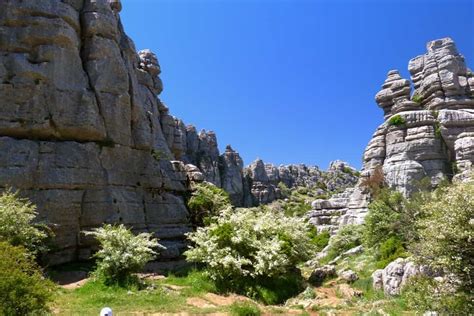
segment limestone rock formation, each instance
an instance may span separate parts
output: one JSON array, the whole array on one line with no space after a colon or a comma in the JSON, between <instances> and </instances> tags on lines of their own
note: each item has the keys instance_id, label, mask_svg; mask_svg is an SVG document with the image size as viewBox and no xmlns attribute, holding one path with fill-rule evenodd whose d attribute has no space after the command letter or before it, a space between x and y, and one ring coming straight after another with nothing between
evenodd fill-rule
<instances>
[{"instance_id":1,"label":"limestone rock formation","mask_svg":"<svg viewBox=\"0 0 474 316\"><path fill-rule=\"evenodd\" d=\"M364 155L364 171L367 176L378 166L383 167L385 178L388 185L408 195L414 191L416 182L426 177L435 185L445 178L451 178L457 173L465 173L470 171L474 158L473 152L474 110L474 75L466 66L463 58L458 52L453 41L449 38L445 38L427 43L428 52L411 60L408 66L415 91L411 93L410 81L401 78L397 71L390 71L381 91L376 95L376 101L384 111L386 121L377 130Z\"/></svg>"},{"instance_id":2,"label":"limestone rock formation","mask_svg":"<svg viewBox=\"0 0 474 316\"><path fill-rule=\"evenodd\" d=\"M335 161L331 163L328 170L324 171L314 166L307 166L303 164L297 165L282 165L278 167L270 163L265 164L260 158L244 169L245 178L244 203L245 206L255 206L261 204L266 204L283 197L279 185L283 184L288 188L304 187L310 189L318 189L322 195L343 190L348 187L352 187L358 182L358 173L356 169L341 161Z\"/></svg>"},{"instance_id":3,"label":"limestone rock formation","mask_svg":"<svg viewBox=\"0 0 474 316\"><path fill-rule=\"evenodd\" d=\"M392 296L400 294L400 292L409 279L417 275L433 276L435 274L425 267L419 266L407 259L399 258L392 262L384 269L376 270L372 275L374 289L383 290L386 295L390 295Z\"/></svg>"},{"instance_id":4,"label":"limestone rock formation","mask_svg":"<svg viewBox=\"0 0 474 316\"><path fill-rule=\"evenodd\" d=\"M332 198L328 201L316 201L313 205L314 210L309 215L314 224L320 229L328 229L334 233L341 225L361 223L367 211L367 205L370 197L363 185L364 180L376 173L378 169L382 169L386 184L408 196L416 190L417 184L426 177L434 187L444 179L458 178L463 179L471 172L474 160L474 74L466 67L464 59L458 52L453 41L449 37L427 43L427 53L410 60L408 67L412 80L403 79L397 70L389 71L381 91L377 93L375 100L384 113L384 123L377 128L364 153L364 163L360 181L356 187Z\"/></svg>"},{"instance_id":5,"label":"limestone rock formation","mask_svg":"<svg viewBox=\"0 0 474 316\"><path fill-rule=\"evenodd\" d=\"M219 172L219 156L215 134L208 132L196 134L195 130L169 114L169 110L157 96L164 89L160 77L161 69L155 54L147 49L137 52L131 39L125 34L120 19L121 2L117 0L15 0L1 1L0 28L0 188L13 187L32 200L38 207L40 219L51 224L56 235L56 250L51 256L51 263L60 263L90 256L93 242L80 232L108 223L123 223L138 231L154 232L168 249L160 255L163 260L177 258L185 247L184 234L191 229L183 196L189 190L188 183L209 180L219 185L223 182L235 191L240 189L231 181L222 181ZM234 164L240 166L238 154L226 154L228 161L224 168L225 174L234 177Z\"/></svg>"}]
</instances>

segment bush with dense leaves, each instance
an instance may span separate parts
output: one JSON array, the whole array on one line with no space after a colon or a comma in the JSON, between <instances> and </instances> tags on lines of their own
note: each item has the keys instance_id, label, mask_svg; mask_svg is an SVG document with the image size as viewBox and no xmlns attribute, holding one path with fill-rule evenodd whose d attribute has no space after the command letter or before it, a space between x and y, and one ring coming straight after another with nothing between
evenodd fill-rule
<instances>
[{"instance_id":1,"label":"bush with dense leaves","mask_svg":"<svg viewBox=\"0 0 474 316\"><path fill-rule=\"evenodd\" d=\"M206 264L209 275L223 287L262 299L266 302L280 302L283 296L295 294L300 288L296 281L298 277L294 273L299 274L297 267L299 263L306 261L313 257L316 251L312 244L308 234L310 227L305 219L285 216L284 213L267 208L237 209L228 208L222 211L220 215L209 226L198 228L196 232L190 233L187 237L194 243L185 254L189 261ZM286 292L281 295L270 290L276 288ZM291 281L285 278L291 274Z\"/></svg>"},{"instance_id":2,"label":"bush with dense leaves","mask_svg":"<svg viewBox=\"0 0 474 316\"><path fill-rule=\"evenodd\" d=\"M228 193L221 189L210 183L205 182L197 184L193 188L194 190L187 204L190 212L192 224L193 223L198 226L202 226L205 224L209 224L210 219L218 214L220 210L230 207L231 203Z\"/></svg>"},{"instance_id":3,"label":"bush with dense leaves","mask_svg":"<svg viewBox=\"0 0 474 316\"><path fill-rule=\"evenodd\" d=\"M23 247L15 247L5 242L0 242L0 315L40 315L48 313L48 304L52 299L54 291L54 284L44 278L39 268L31 257Z\"/></svg>"},{"instance_id":4,"label":"bush with dense leaves","mask_svg":"<svg viewBox=\"0 0 474 316\"><path fill-rule=\"evenodd\" d=\"M474 309L474 298L472 293L454 290L449 284L439 282L431 278L423 276L416 276L408 280L401 294L410 309L422 313L429 311L435 311L440 315L470 315Z\"/></svg>"},{"instance_id":5,"label":"bush with dense leaves","mask_svg":"<svg viewBox=\"0 0 474 316\"><path fill-rule=\"evenodd\" d=\"M99 278L103 278L106 283L126 284L130 279L133 273L140 272L148 262L155 258L157 254L155 250L159 248L165 249L159 244L157 239L152 238L152 235L148 233L142 233L138 235L134 235L132 231L123 225L116 226L106 225L104 227L96 229L91 232L86 232L86 235L91 235L95 237L100 244L100 249L95 256L98 260L96 274Z\"/></svg>"},{"instance_id":6,"label":"bush with dense leaves","mask_svg":"<svg viewBox=\"0 0 474 316\"><path fill-rule=\"evenodd\" d=\"M346 251L358 246L362 244L362 237L364 226L362 225L347 225L338 230L340 231L329 240L329 245L328 254L324 260L330 260L335 258L339 255Z\"/></svg>"},{"instance_id":7,"label":"bush with dense leaves","mask_svg":"<svg viewBox=\"0 0 474 316\"><path fill-rule=\"evenodd\" d=\"M461 289L470 291L474 286L474 183L453 184L452 186L441 188L431 193L430 198L421 208L422 216L417 222L417 227L419 240L415 245L412 250L420 263L428 265L435 269L441 269L456 276L460 281Z\"/></svg>"},{"instance_id":8,"label":"bush with dense leaves","mask_svg":"<svg viewBox=\"0 0 474 316\"><path fill-rule=\"evenodd\" d=\"M48 236L49 231L45 225L34 223L34 221L37 215L36 206L26 199L20 198L18 194L8 190L0 195L0 241L5 241L15 246L23 246L31 253L35 255L39 254L47 250L44 244L44 241Z\"/></svg>"}]
</instances>

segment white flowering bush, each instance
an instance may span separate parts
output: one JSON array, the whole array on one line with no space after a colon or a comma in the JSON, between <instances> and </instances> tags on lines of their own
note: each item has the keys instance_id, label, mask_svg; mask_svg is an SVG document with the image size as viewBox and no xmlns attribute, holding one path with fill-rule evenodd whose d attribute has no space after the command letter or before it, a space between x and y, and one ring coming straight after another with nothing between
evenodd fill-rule
<instances>
[{"instance_id":1,"label":"white flowering bush","mask_svg":"<svg viewBox=\"0 0 474 316\"><path fill-rule=\"evenodd\" d=\"M153 238L151 234L147 233L142 233L138 235L134 235L132 231L123 225L116 226L106 225L105 226L86 233L86 235L91 235L95 237L100 244L100 249L95 255L98 260L96 272L97 276L102 277L108 283L119 283L126 282L132 274L140 271L144 268L145 264L155 258L158 253L154 250L166 248L159 244L157 239Z\"/></svg>"},{"instance_id":2,"label":"white flowering bush","mask_svg":"<svg viewBox=\"0 0 474 316\"><path fill-rule=\"evenodd\" d=\"M280 276L295 269L298 263L308 260L313 256L315 251L308 234L309 225L304 219L286 216L281 212L276 212L265 208L238 209L226 208L209 226L200 228L187 236L194 243L185 254L188 260L194 262L205 263L208 268L208 272L213 279L231 281L242 277L255 279L259 277L271 278Z\"/></svg>"},{"instance_id":3,"label":"white flowering bush","mask_svg":"<svg viewBox=\"0 0 474 316\"><path fill-rule=\"evenodd\" d=\"M34 222L37 215L36 206L29 201L30 200L20 198L17 192L16 193L8 190L0 195L0 241L5 241L14 246L21 246L25 248L31 253L35 255L45 251L46 249L44 241L48 236L48 230L46 226Z\"/></svg>"}]
</instances>

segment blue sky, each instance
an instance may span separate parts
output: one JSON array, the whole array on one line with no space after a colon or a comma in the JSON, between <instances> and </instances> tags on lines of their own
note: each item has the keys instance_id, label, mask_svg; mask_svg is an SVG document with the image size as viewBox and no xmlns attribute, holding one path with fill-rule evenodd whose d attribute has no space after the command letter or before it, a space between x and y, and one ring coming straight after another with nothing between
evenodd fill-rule
<instances>
[{"instance_id":1,"label":"blue sky","mask_svg":"<svg viewBox=\"0 0 474 316\"><path fill-rule=\"evenodd\" d=\"M375 129L382 121L382 113L373 99L390 69L398 69L408 78L407 66L409 59L425 52L425 44L430 40L448 36L452 37L469 65L474 69L474 0L391 0L356 1L326 0L122 0L124 8L121 14L126 31L139 49L150 48L156 53L160 61L165 89L160 98L170 107L172 114L195 126L216 132L221 150L229 143L239 152L247 165L258 157L277 164L298 163L314 164L326 168L331 160L343 159L360 168L364 149Z\"/></svg>"}]
</instances>

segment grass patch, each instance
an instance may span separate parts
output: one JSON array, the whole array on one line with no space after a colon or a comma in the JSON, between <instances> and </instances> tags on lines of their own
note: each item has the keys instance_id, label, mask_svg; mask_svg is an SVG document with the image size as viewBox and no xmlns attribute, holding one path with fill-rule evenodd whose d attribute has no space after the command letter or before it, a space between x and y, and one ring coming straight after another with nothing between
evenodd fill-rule
<instances>
[{"instance_id":1,"label":"grass patch","mask_svg":"<svg viewBox=\"0 0 474 316\"><path fill-rule=\"evenodd\" d=\"M54 308L59 310L60 314L71 315L97 315L102 307L110 307L113 311L128 312L134 312L138 311L147 312L177 312L182 310L186 300L185 296L177 294L160 287L154 289L138 291L138 288L127 288L116 286L107 286L103 283L98 281L90 281L82 287L73 291L67 290L63 290L55 302Z\"/></svg>"},{"instance_id":2,"label":"grass patch","mask_svg":"<svg viewBox=\"0 0 474 316\"><path fill-rule=\"evenodd\" d=\"M260 316L261 312L257 305L253 303L249 302L234 302L230 307L230 311L231 315L236 316Z\"/></svg>"}]
</instances>

